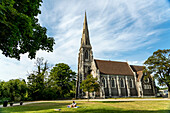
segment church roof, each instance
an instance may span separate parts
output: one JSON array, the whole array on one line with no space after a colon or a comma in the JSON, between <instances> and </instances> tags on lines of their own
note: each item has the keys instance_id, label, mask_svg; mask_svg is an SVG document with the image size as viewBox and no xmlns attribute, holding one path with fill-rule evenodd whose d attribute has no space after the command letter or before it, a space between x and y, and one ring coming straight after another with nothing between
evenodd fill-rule
<instances>
[{"instance_id":1,"label":"church roof","mask_svg":"<svg viewBox=\"0 0 170 113\"><path fill-rule=\"evenodd\" d=\"M134 72L143 71L144 70L144 66L142 66L130 65L130 66L133 70Z\"/></svg>"},{"instance_id":2,"label":"church roof","mask_svg":"<svg viewBox=\"0 0 170 113\"><path fill-rule=\"evenodd\" d=\"M94 60L98 69L99 69L100 73L104 74L113 75L128 75L132 76L134 75L131 69L130 68L130 67L127 62L121 62L113 61L99 60Z\"/></svg>"},{"instance_id":3,"label":"church roof","mask_svg":"<svg viewBox=\"0 0 170 113\"><path fill-rule=\"evenodd\" d=\"M134 70L132 71L137 72L137 76L136 74L137 78L137 81L140 81L141 77L142 79L143 74L144 66L142 66L130 65L130 67Z\"/></svg>"}]
</instances>

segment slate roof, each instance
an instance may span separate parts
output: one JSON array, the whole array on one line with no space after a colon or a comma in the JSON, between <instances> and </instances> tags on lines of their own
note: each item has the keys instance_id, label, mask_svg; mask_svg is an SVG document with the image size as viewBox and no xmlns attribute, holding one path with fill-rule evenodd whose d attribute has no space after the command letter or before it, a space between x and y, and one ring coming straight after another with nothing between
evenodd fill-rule
<instances>
[{"instance_id":1,"label":"slate roof","mask_svg":"<svg viewBox=\"0 0 170 113\"><path fill-rule=\"evenodd\" d=\"M142 78L143 74L142 70L143 71L144 70L144 66L142 66L130 65L130 66L133 70L133 71L137 73L136 77L137 75L137 81L138 81Z\"/></svg>"},{"instance_id":2,"label":"slate roof","mask_svg":"<svg viewBox=\"0 0 170 113\"><path fill-rule=\"evenodd\" d=\"M125 75L134 76L134 75L131 69L130 68L130 67L127 62L122 62L112 61L100 60L96 60L95 58L94 62L95 60L95 63L101 74L116 75Z\"/></svg>"},{"instance_id":3,"label":"slate roof","mask_svg":"<svg viewBox=\"0 0 170 113\"><path fill-rule=\"evenodd\" d=\"M130 65L130 67L134 70L132 71L136 72L144 70L144 66L140 66Z\"/></svg>"}]
</instances>

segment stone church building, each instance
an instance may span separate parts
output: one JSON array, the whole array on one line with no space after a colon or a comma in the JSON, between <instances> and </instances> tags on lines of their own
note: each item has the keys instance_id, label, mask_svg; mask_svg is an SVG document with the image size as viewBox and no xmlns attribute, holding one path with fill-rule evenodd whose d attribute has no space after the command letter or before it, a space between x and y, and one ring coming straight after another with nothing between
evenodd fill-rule
<instances>
[{"instance_id":1,"label":"stone church building","mask_svg":"<svg viewBox=\"0 0 170 113\"><path fill-rule=\"evenodd\" d=\"M99 83L100 87L99 91L98 92L94 92L90 94L90 98L100 98L121 97L138 97L151 96L155 96L155 85L153 80L151 76L146 78L147 77L144 77L143 71L144 67L142 66L129 65L127 62L111 61L94 59L93 56L92 47L90 43L89 33L88 28L86 13L85 14L85 15L83 27L83 31L81 41L81 45L79 50L78 63L78 73L76 87L76 98L87 98L87 94L83 92L80 88L80 84L81 84L84 79L85 81L87 74L92 74L93 76L98 78L97 82Z\"/></svg>"}]
</instances>

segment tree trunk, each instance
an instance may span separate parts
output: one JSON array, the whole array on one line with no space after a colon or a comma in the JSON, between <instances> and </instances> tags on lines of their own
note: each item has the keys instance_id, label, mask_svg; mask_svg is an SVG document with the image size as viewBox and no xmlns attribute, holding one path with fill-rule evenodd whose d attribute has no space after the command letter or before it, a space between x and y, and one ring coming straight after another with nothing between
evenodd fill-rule
<instances>
[{"instance_id":1,"label":"tree trunk","mask_svg":"<svg viewBox=\"0 0 170 113\"><path fill-rule=\"evenodd\" d=\"M168 97L170 100L170 86L168 86Z\"/></svg>"},{"instance_id":2,"label":"tree trunk","mask_svg":"<svg viewBox=\"0 0 170 113\"><path fill-rule=\"evenodd\" d=\"M88 103L89 101L89 90L88 92Z\"/></svg>"}]
</instances>

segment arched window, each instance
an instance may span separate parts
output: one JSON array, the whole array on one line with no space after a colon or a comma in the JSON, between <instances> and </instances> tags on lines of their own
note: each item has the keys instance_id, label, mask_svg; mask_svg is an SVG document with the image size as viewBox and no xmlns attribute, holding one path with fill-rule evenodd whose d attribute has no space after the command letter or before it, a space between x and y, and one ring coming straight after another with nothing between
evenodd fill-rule
<instances>
[{"instance_id":1,"label":"arched window","mask_svg":"<svg viewBox=\"0 0 170 113\"><path fill-rule=\"evenodd\" d=\"M144 82L147 83L149 83L149 78L144 78Z\"/></svg>"},{"instance_id":2,"label":"arched window","mask_svg":"<svg viewBox=\"0 0 170 113\"><path fill-rule=\"evenodd\" d=\"M88 59L88 51L86 49L85 54L85 59Z\"/></svg>"},{"instance_id":3,"label":"arched window","mask_svg":"<svg viewBox=\"0 0 170 113\"><path fill-rule=\"evenodd\" d=\"M102 79L103 87L105 88L106 87L106 83L105 78Z\"/></svg>"},{"instance_id":4,"label":"arched window","mask_svg":"<svg viewBox=\"0 0 170 113\"><path fill-rule=\"evenodd\" d=\"M88 41L86 39L86 45L88 45Z\"/></svg>"},{"instance_id":5,"label":"arched window","mask_svg":"<svg viewBox=\"0 0 170 113\"><path fill-rule=\"evenodd\" d=\"M113 77L111 80L111 85L113 89L115 86L115 79Z\"/></svg>"},{"instance_id":6,"label":"arched window","mask_svg":"<svg viewBox=\"0 0 170 113\"><path fill-rule=\"evenodd\" d=\"M120 79L121 85L121 87L124 88L124 82L122 78Z\"/></svg>"},{"instance_id":7,"label":"arched window","mask_svg":"<svg viewBox=\"0 0 170 113\"><path fill-rule=\"evenodd\" d=\"M130 79L130 83L128 84L130 84L130 88L134 87L133 86L133 81L134 80Z\"/></svg>"}]
</instances>

